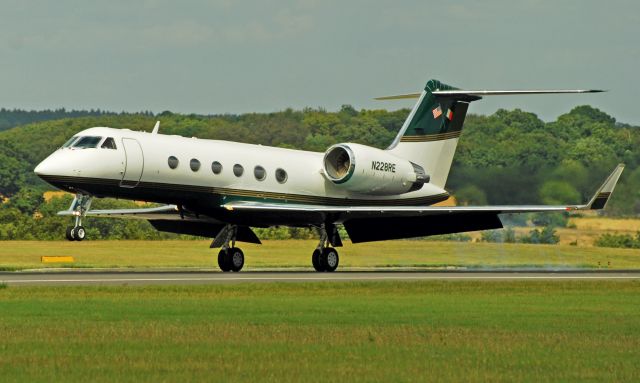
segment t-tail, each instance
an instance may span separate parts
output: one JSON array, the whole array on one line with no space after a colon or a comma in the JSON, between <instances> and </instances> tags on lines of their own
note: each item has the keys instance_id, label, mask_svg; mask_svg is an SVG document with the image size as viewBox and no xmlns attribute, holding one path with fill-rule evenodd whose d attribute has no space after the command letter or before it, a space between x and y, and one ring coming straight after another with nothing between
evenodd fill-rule
<instances>
[{"instance_id":1,"label":"t-tail","mask_svg":"<svg viewBox=\"0 0 640 383\"><path fill-rule=\"evenodd\" d=\"M588 93L603 92L599 90L572 90L568 89L560 90L462 90L433 79L428 81L423 92L376 98L380 100L418 98L417 102L405 121L397 136L387 150L420 166L430 175L431 183L444 189L470 102L480 100L482 96L499 95L578 93Z\"/></svg>"}]
</instances>

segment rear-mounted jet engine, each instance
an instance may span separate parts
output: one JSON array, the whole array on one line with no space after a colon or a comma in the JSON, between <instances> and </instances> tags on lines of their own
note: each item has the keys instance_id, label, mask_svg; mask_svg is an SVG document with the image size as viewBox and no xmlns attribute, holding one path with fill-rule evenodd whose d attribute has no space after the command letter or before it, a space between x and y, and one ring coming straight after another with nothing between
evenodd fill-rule
<instances>
[{"instance_id":1,"label":"rear-mounted jet engine","mask_svg":"<svg viewBox=\"0 0 640 383\"><path fill-rule=\"evenodd\" d=\"M326 178L339 187L352 192L374 195L390 195L407 193L422 188L423 184L429 182L429 177L421 166L393 155L386 151L359 144L349 143L342 143L330 147L325 153L323 163L323 173Z\"/></svg>"}]
</instances>

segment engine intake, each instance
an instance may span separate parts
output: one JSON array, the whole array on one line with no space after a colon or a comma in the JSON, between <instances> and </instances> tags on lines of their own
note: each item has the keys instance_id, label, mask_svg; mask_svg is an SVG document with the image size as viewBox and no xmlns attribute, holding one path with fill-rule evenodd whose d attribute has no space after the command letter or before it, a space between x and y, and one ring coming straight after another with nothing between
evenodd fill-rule
<instances>
[{"instance_id":1,"label":"engine intake","mask_svg":"<svg viewBox=\"0 0 640 383\"><path fill-rule=\"evenodd\" d=\"M325 173L330 180L337 184L340 184L347 181L353 174L355 167L354 154L348 146L336 145L329 149L326 153L324 159L324 165Z\"/></svg>"}]
</instances>

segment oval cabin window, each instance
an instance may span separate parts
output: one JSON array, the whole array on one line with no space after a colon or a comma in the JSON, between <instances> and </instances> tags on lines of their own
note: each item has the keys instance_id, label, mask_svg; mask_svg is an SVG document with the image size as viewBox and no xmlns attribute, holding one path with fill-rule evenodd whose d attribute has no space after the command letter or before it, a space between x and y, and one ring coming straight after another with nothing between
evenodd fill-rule
<instances>
[{"instance_id":1,"label":"oval cabin window","mask_svg":"<svg viewBox=\"0 0 640 383\"><path fill-rule=\"evenodd\" d=\"M277 181L278 182L282 184L286 182L288 177L287 173L284 169L280 168L279 168L276 170L275 177Z\"/></svg>"},{"instance_id":2,"label":"oval cabin window","mask_svg":"<svg viewBox=\"0 0 640 383\"><path fill-rule=\"evenodd\" d=\"M233 172L236 177L241 177L244 171L243 166L239 164L235 164L233 167Z\"/></svg>"},{"instance_id":3,"label":"oval cabin window","mask_svg":"<svg viewBox=\"0 0 640 383\"><path fill-rule=\"evenodd\" d=\"M168 159L168 165L171 169L175 169L178 167L179 161L175 156L170 156Z\"/></svg>"},{"instance_id":4,"label":"oval cabin window","mask_svg":"<svg viewBox=\"0 0 640 383\"><path fill-rule=\"evenodd\" d=\"M220 162L216 161L214 161L211 166L212 172L215 174L220 174L222 170L222 166Z\"/></svg>"},{"instance_id":5,"label":"oval cabin window","mask_svg":"<svg viewBox=\"0 0 640 383\"><path fill-rule=\"evenodd\" d=\"M197 172L200 168L201 164L199 160L195 159L191 159L190 162L190 167L193 172Z\"/></svg>"},{"instance_id":6,"label":"oval cabin window","mask_svg":"<svg viewBox=\"0 0 640 383\"><path fill-rule=\"evenodd\" d=\"M259 181L261 181L265 180L266 176L266 172L264 168L263 167L258 165L254 169L254 174L255 178Z\"/></svg>"}]
</instances>

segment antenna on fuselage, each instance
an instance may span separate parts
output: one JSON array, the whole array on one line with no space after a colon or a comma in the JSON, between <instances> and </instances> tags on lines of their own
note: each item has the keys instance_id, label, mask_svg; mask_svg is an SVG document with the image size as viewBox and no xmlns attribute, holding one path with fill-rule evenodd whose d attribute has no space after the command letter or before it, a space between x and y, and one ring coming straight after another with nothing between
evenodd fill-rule
<instances>
[{"instance_id":1,"label":"antenna on fuselage","mask_svg":"<svg viewBox=\"0 0 640 383\"><path fill-rule=\"evenodd\" d=\"M157 134L159 130L160 125L160 121L157 121L151 133L153 134Z\"/></svg>"}]
</instances>

